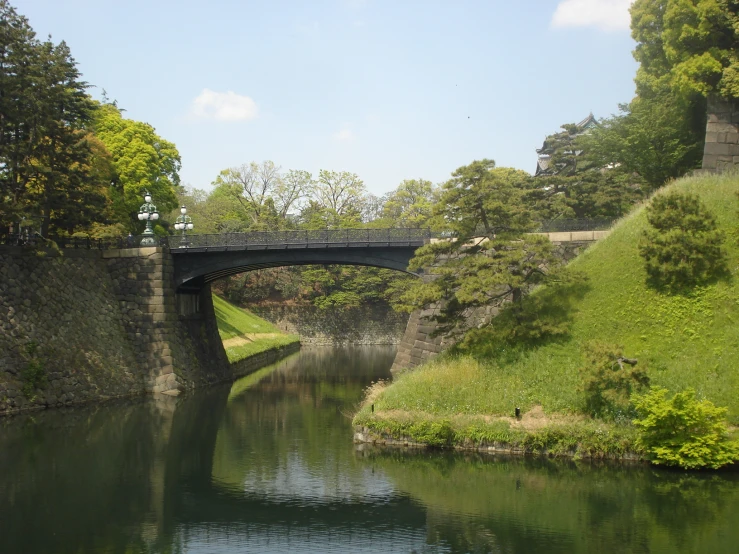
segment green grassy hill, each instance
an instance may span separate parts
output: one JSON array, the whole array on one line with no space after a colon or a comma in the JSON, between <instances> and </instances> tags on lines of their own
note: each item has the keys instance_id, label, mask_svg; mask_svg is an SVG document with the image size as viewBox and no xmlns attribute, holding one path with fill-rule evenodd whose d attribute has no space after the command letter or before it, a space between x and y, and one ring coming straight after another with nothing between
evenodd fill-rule
<instances>
[{"instance_id":1,"label":"green grassy hill","mask_svg":"<svg viewBox=\"0 0 739 554\"><path fill-rule=\"evenodd\" d=\"M272 324L248 311L233 305L217 295L213 295L213 303L220 336L229 359L233 363L254 354L300 341L298 336L285 334Z\"/></svg>"},{"instance_id":2,"label":"green grassy hill","mask_svg":"<svg viewBox=\"0 0 739 554\"><path fill-rule=\"evenodd\" d=\"M516 405L526 411L540 404L546 414L580 412L585 401L578 389L583 346L594 339L622 345L626 356L638 358L640 367L646 366L652 384L676 391L691 387L717 405L729 407L729 421L739 424L739 236L737 232L739 220L739 175L687 177L662 189L697 193L715 216L728 237L725 246L729 256L730 278L695 290L689 295L669 295L658 292L646 286L646 273L637 245L647 222L643 208L637 209L617 225L609 236L594 245L572 262L572 266L584 272L589 278L588 289L582 297L574 302L573 325L567 339L527 348L516 348L493 357L459 358L444 356L425 366L402 375L373 399L377 413L425 414L436 417L467 415L510 415ZM358 416L359 423L369 416L366 404Z\"/></svg>"}]
</instances>

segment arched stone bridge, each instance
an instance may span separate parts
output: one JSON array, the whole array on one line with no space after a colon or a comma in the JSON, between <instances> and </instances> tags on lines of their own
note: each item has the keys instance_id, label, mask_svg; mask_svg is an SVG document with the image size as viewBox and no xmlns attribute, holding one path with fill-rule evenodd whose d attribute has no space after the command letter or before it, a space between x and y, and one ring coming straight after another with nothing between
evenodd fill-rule
<instances>
[{"instance_id":1,"label":"arched stone bridge","mask_svg":"<svg viewBox=\"0 0 739 554\"><path fill-rule=\"evenodd\" d=\"M350 229L233 233L210 235L194 235L187 237L186 242L178 238L170 238L170 249L174 262L174 281L178 293L197 293L208 283L227 276L257 269L294 265L323 264L363 265L391 269L405 272L416 249L432 239L428 229L397 229Z\"/></svg>"}]
</instances>

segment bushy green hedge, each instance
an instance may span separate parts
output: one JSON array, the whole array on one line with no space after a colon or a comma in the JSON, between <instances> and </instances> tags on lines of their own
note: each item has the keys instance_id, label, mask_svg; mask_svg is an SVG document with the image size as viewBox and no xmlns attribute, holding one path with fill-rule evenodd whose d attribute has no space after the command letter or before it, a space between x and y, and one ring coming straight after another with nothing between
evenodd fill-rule
<instances>
[{"instance_id":1,"label":"bushy green hedge","mask_svg":"<svg viewBox=\"0 0 739 554\"><path fill-rule=\"evenodd\" d=\"M714 406L709 400L697 400L695 391L690 389L680 392L668 399L668 390L663 388L653 388L649 393L634 398L634 405L641 418L634 421L639 430L638 444L643 448L652 462L659 465L676 466L686 469L710 468L716 469L739 460L739 442L729 440L726 421L727 409Z\"/></svg>"}]
</instances>

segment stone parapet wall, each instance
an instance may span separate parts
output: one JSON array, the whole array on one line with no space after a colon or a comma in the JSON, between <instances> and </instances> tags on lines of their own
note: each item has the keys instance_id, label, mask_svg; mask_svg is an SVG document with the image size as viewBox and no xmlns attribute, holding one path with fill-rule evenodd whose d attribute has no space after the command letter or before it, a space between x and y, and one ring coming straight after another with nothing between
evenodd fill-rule
<instances>
[{"instance_id":1,"label":"stone parapet wall","mask_svg":"<svg viewBox=\"0 0 739 554\"><path fill-rule=\"evenodd\" d=\"M739 102L734 102L712 95L708 100L706 132L702 170L714 172L721 172L734 169L739 169Z\"/></svg>"},{"instance_id":2,"label":"stone parapet wall","mask_svg":"<svg viewBox=\"0 0 739 554\"><path fill-rule=\"evenodd\" d=\"M358 308L327 310L321 310L309 304L295 306L279 304L248 305L249 310L272 323L286 333L299 335L302 345L339 345L354 344L361 345L384 344L399 344L405 330L409 315L395 312L386 306L363 306Z\"/></svg>"}]
</instances>

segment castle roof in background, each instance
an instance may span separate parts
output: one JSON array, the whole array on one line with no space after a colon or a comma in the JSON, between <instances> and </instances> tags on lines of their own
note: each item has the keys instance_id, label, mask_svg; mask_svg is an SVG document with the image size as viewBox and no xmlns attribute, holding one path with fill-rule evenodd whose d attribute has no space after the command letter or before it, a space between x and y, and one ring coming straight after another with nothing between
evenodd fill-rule
<instances>
[{"instance_id":1,"label":"castle roof in background","mask_svg":"<svg viewBox=\"0 0 739 554\"><path fill-rule=\"evenodd\" d=\"M535 172L535 177L544 174L553 174L558 173L551 168L551 147L546 138L541 148L535 149L538 155L537 166ZM577 124L576 125L578 131L575 136L585 133L598 124L597 121L592 112L590 112L588 116Z\"/></svg>"}]
</instances>

